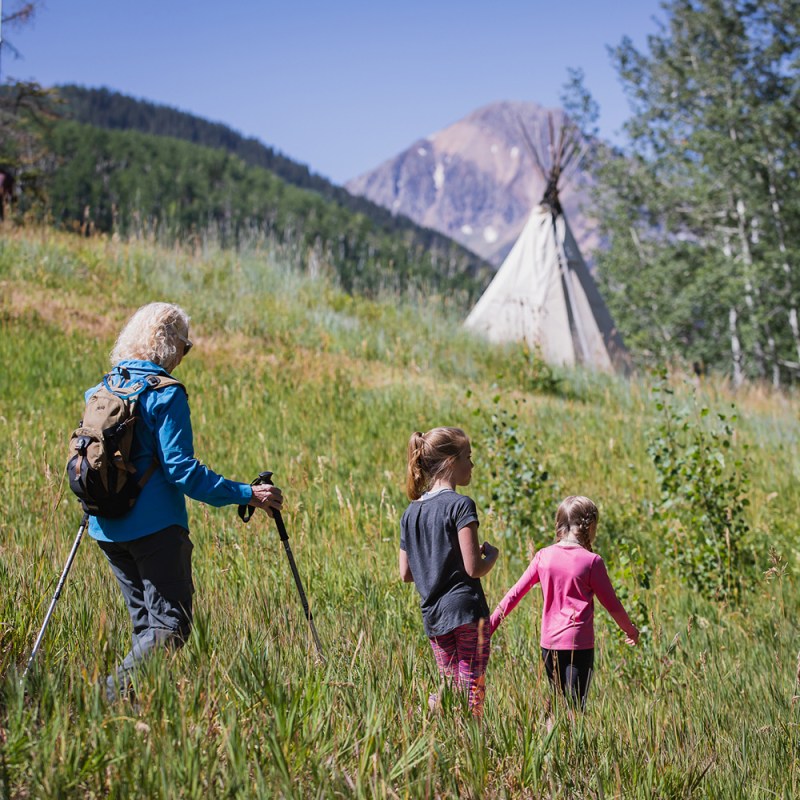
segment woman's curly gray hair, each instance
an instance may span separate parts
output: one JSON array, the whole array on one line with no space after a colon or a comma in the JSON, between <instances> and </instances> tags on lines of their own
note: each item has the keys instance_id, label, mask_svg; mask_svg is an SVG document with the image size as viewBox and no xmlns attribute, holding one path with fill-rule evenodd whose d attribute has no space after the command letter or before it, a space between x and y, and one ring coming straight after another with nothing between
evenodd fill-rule
<instances>
[{"instance_id":1,"label":"woman's curly gray hair","mask_svg":"<svg viewBox=\"0 0 800 800\"><path fill-rule=\"evenodd\" d=\"M112 367L125 359L149 360L163 367L167 372L171 372L181 360L188 337L189 318L185 311L177 305L160 302L155 302L140 307L127 322L119 335L110 356Z\"/></svg>"}]
</instances>

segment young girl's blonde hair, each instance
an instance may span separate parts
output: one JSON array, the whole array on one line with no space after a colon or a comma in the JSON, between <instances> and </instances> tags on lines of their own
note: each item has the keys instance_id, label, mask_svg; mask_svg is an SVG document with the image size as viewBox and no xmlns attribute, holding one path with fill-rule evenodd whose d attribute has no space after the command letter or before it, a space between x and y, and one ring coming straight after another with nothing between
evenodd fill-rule
<instances>
[{"instance_id":1,"label":"young girl's blonde hair","mask_svg":"<svg viewBox=\"0 0 800 800\"><path fill-rule=\"evenodd\" d=\"M418 500L426 489L430 487L436 479L447 474L457 459L469 449L469 440L463 429L452 427L437 427L425 433L414 432L410 438L408 448L407 482L406 486L409 499Z\"/></svg>"},{"instance_id":2,"label":"young girl's blonde hair","mask_svg":"<svg viewBox=\"0 0 800 800\"><path fill-rule=\"evenodd\" d=\"M591 552L596 527L599 517L599 512L594 502L585 496L569 496L562 501L556 513L556 540L560 541L572 532L580 545Z\"/></svg>"}]
</instances>

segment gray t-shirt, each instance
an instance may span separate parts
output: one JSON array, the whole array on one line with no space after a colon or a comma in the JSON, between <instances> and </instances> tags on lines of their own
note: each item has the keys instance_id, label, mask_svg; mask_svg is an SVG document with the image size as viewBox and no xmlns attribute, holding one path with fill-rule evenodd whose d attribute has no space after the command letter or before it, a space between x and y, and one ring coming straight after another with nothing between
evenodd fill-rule
<instances>
[{"instance_id":1,"label":"gray t-shirt","mask_svg":"<svg viewBox=\"0 0 800 800\"><path fill-rule=\"evenodd\" d=\"M412 502L402 516L400 546L406 553L410 569L419 594L425 632L428 637L443 635L457 627L490 616L480 579L468 577L465 570L458 539L458 530L478 521L475 503L468 497L446 489Z\"/></svg>"}]
</instances>

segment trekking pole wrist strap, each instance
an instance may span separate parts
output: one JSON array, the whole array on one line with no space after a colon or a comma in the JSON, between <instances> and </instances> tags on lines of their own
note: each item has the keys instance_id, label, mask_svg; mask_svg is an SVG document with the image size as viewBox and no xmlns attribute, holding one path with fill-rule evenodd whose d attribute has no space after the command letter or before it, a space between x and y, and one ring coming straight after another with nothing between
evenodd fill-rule
<instances>
[{"instance_id":1,"label":"trekking pole wrist strap","mask_svg":"<svg viewBox=\"0 0 800 800\"><path fill-rule=\"evenodd\" d=\"M256 507L248 504L240 504L238 507L238 515L244 523L248 523L252 516ZM253 486L265 484L272 484L271 477L273 473L268 471L260 472L258 477L251 482L249 486Z\"/></svg>"}]
</instances>

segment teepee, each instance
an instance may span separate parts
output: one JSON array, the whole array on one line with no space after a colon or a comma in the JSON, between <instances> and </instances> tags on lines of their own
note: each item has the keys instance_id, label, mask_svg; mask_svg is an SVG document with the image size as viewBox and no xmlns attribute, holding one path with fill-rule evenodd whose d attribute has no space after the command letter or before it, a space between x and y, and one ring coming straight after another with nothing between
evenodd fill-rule
<instances>
[{"instance_id":1,"label":"teepee","mask_svg":"<svg viewBox=\"0 0 800 800\"><path fill-rule=\"evenodd\" d=\"M557 365L583 365L604 371L627 370L627 353L609 312L583 259L563 212L558 195L559 180L580 161L580 138L566 121L561 125L556 143L552 115L549 119L549 168L523 127L523 133L535 166L545 180L546 188L542 202L534 207L522 232L492 281L465 321L465 325L496 342L522 341L539 350L546 362Z\"/></svg>"}]
</instances>

